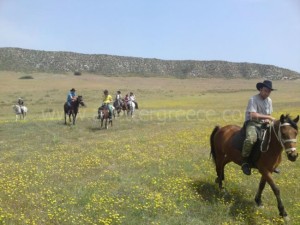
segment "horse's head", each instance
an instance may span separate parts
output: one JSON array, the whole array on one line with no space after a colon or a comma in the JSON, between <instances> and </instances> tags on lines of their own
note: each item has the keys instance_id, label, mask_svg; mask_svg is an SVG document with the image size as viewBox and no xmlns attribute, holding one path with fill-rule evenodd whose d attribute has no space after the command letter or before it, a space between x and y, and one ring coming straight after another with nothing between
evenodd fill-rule
<instances>
[{"instance_id":1,"label":"horse's head","mask_svg":"<svg viewBox=\"0 0 300 225\"><path fill-rule=\"evenodd\" d=\"M80 94L77 98L78 105L79 103L81 106L85 106L85 104L83 100L83 98Z\"/></svg>"},{"instance_id":2,"label":"horse's head","mask_svg":"<svg viewBox=\"0 0 300 225\"><path fill-rule=\"evenodd\" d=\"M291 119L289 115L284 115L282 114L280 118L279 128L278 133L278 138L281 143L285 149L286 152L289 160L292 161L296 161L298 154L296 148L297 136L298 132L298 128L297 124L299 120L299 114L295 119Z\"/></svg>"},{"instance_id":3,"label":"horse's head","mask_svg":"<svg viewBox=\"0 0 300 225\"><path fill-rule=\"evenodd\" d=\"M101 119L108 118L109 114L109 111L106 105L103 105L99 107L98 110L98 118Z\"/></svg>"}]
</instances>

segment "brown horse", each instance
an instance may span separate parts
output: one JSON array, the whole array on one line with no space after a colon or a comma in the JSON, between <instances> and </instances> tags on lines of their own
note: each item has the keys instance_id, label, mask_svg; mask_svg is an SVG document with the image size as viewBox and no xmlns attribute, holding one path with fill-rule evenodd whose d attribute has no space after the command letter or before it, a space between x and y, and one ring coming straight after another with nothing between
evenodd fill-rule
<instances>
[{"instance_id":1,"label":"brown horse","mask_svg":"<svg viewBox=\"0 0 300 225\"><path fill-rule=\"evenodd\" d=\"M85 104L83 100L82 96L78 96L76 100L75 101L71 103L71 107L68 106L67 101L64 105L64 112L65 124L67 124L66 120L67 114L69 117L69 122L71 122L71 114L72 116L73 125L75 125L76 117L79 110L79 106L85 106Z\"/></svg>"},{"instance_id":2,"label":"brown horse","mask_svg":"<svg viewBox=\"0 0 300 225\"><path fill-rule=\"evenodd\" d=\"M258 169L262 176L261 177L258 190L255 197L255 201L258 206L262 206L261 196L266 183L267 182L270 186L276 197L280 216L288 219L287 214L282 203L279 189L273 180L272 173L276 167L281 163L281 154L284 148L288 158L291 161L295 161L298 156L296 149L296 139L298 131L297 123L299 120L299 114L295 119L291 119L289 115L281 115L280 120L271 123L267 132L266 138L267 146L265 150L260 152L259 158L254 162L252 166ZM215 127L210 137L211 151L211 155L216 166L217 177L215 182L219 184L219 188L222 188L222 182L225 178L224 173L224 168L226 164L232 161L240 166L242 162L241 151L236 146L236 137L241 133L241 128L234 125L228 125L221 128L218 126Z\"/></svg>"},{"instance_id":3,"label":"brown horse","mask_svg":"<svg viewBox=\"0 0 300 225\"><path fill-rule=\"evenodd\" d=\"M109 120L109 110L107 106L104 105L98 108L98 118L100 119L101 123L101 128L103 127L103 123L105 120L105 128L108 129L108 124L112 124L110 125L113 126L112 120Z\"/></svg>"}]
</instances>

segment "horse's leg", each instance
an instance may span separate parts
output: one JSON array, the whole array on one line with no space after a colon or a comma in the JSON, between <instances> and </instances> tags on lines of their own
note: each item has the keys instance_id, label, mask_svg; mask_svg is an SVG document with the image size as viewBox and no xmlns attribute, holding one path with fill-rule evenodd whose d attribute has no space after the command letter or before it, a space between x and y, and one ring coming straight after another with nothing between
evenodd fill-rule
<instances>
[{"instance_id":1,"label":"horse's leg","mask_svg":"<svg viewBox=\"0 0 300 225\"><path fill-rule=\"evenodd\" d=\"M265 178L267 182L270 186L272 190L276 197L277 201L277 206L279 211L279 215L285 218L287 218L287 214L284 208L281 198L280 194L280 190L274 182L271 176L271 172L268 172L265 176Z\"/></svg>"},{"instance_id":2,"label":"horse's leg","mask_svg":"<svg viewBox=\"0 0 300 225\"><path fill-rule=\"evenodd\" d=\"M255 201L257 205L258 207L259 205L259 207L263 205L262 202L261 198L262 194L263 191L265 187L266 181L263 177L263 175L260 180L259 187L257 192L255 196Z\"/></svg>"},{"instance_id":3,"label":"horse's leg","mask_svg":"<svg viewBox=\"0 0 300 225\"><path fill-rule=\"evenodd\" d=\"M75 125L76 118L77 114L75 113L72 114L73 120L73 125Z\"/></svg>"},{"instance_id":4,"label":"horse's leg","mask_svg":"<svg viewBox=\"0 0 300 225\"><path fill-rule=\"evenodd\" d=\"M108 122L108 126L111 125L112 127L112 120L109 120Z\"/></svg>"},{"instance_id":5,"label":"horse's leg","mask_svg":"<svg viewBox=\"0 0 300 225\"><path fill-rule=\"evenodd\" d=\"M224 179L224 171L223 156L221 159L221 156L217 156L216 161L216 169L217 177L215 181L215 182L219 184L219 188L221 189L223 188L222 183L222 182Z\"/></svg>"},{"instance_id":6,"label":"horse's leg","mask_svg":"<svg viewBox=\"0 0 300 225\"><path fill-rule=\"evenodd\" d=\"M227 155L220 154L222 155L218 154L216 158L216 167L217 177L215 181L215 182L219 184L219 188L223 190L222 181L225 180L225 167L227 163L231 162L228 157L225 156Z\"/></svg>"},{"instance_id":7,"label":"horse's leg","mask_svg":"<svg viewBox=\"0 0 300 225\"><path fill-rule=\"evenodd\" d=\"M103 118L101 118L101 129L103 125Z\"/></svg>"},{"instance_id":8,"label":"horse's leg","mask_svg":"<svg viewBox=\"0 0 300 225\"><path fill-rule=\"evenodd\" d=\"M106 117L105 122L105 129L108 129L108 119Z\"/></svg>"}]
</instances>

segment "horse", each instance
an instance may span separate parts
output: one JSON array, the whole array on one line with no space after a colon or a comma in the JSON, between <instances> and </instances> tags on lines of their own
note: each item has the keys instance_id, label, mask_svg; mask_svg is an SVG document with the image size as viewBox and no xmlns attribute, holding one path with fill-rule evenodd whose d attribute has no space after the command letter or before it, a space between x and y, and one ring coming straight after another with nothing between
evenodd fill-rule
<instances>
[{"instance_id":1,"label":"horse","mask_svg":"<svg viewBox=\"0 0 300 225\"><path fill-rule=\"evenodd\" d=\"M98 108L98 118L100 119L101 123L101 128L103 127L103 123L105 120L105 129L108 129L108 124L112 124L110 125L113 126L112 120L109 120L109 110L107 106L102 106Z\"/></svg>"},{"instance_id":2,"label":"horse","mask_svg":"<svg viewBox=\"0 0 300 225\"><path fill-rule=\"evenodd\" d=\"M120 101L116 99L113 104L114 107L117 112L118 117L122 109L122 101Z\"/></svg>"},{"instance_id":3,"label":"horse","mask_svg":"<svg viewBox=\"0 0 300 225\"><path fill-rule=\"evenodd\" d=\"M21 119L25 120L26 115L28 111L28 108L25 106L15 105L14 104L13 109L16 115L16 122L18 119L18 117Z\"/></svg>"},{"instance_id":4,"label":"horse","mask_svg":"<svg viewBox=\"0 0 300 225\"><path fill-rule=\"evenodd\" d=\"M129 115L130 113L131 117L133 117L133 113L135 110L135 103L132 101L128 101L127 105L128 103L127 108L127 115Z\"/></svg>"},{"instance_id":5,"label":"horse","mask_svg":"<svg viewBox=\"0 0 300 225\"><path fill-rule=\"evenodd\" d=\"M264 150L259 152L260 155L257 160L253 163L252 167L257 169L261 175L261 177L258 190L255 196L255 201L257 206L262 206L262 202L261 197L266 183L269 184L275 196L276 196L279 215L285 219L288 219L287 214L283 205L280 194L280 191L278 187L275 183L272 177L272 173L274 170L281 162L281 154L284 148L288 158L292 162L296 161L298 154L296 150L296 145L298 129L297 124L299 120L299 115L293 120L287 113L286 115L282 114L279 120L270 123L266 131L265 146ZM241 166L242 162L241 150L236 147L236 137L241 134L242 130L241 127L233 125L228 125L223 127L216 126L212 132L210 138L211 151L210 153L215 164L217 176L215 182L218 183L220 189L222 189L222 182L225 178L224 173L224 168L227 163L233 162ZM243 140L239 140L241 147ZM251 154L253 153L254 149L253 149Z\"/></svg>"},{"instance_id":6,"label":"horse","mask_svg":"<svg viewBox=\"0 0 300 225\"><path fill-rule=\"evenodd\" d=\"M72 116L73 125L75 125L76 117L79 110L79 106L85 106L85 104L82 96L78 96L76 100L72 102L70 108L66 101L65 105L64 103L64 112L65 124L67 124L66 120L67 114L69 117L69 122L71 122L71 114Z\"/></svg>"},{"instance_id":7,"label":"horse","mask_svg":"<svg viewBox=\"0 0 300 225\"><path fill-rule=\"evenodd\" d=\"M127 104L126 104L124 99L122 99L119 103L118 100L115 100L113 104L114 107L117 113L117 116L119 116L122 110L124 112L124 116L126 111L127 113Z\"/></svg>"}]
</instances>

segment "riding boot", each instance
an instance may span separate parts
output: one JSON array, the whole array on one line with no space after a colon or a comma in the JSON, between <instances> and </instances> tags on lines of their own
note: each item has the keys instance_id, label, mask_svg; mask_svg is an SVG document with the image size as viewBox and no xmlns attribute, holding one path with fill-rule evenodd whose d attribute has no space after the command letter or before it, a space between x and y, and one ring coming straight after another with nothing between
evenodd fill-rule
<instances>
[{"instance_id":1,"label":"riding boot","mask_svg":"<svg viewBox=\"0 0 300 225\"><path fill-rule=\"evenodd\" d=\"M112 121L112 114L109 110L109 121Z\"/></svg>"},{"instance_id":2,"label":"riding boot","mask_svg":"<svg viewBox=\"0 0 300 225\"><path fill-rule=\"evenodd\" d=\"M251 169L248 162L248 157L242 157L242 164L241 168L244 174L247 175L251 175Z\"/></svg>"}]
</instances>

